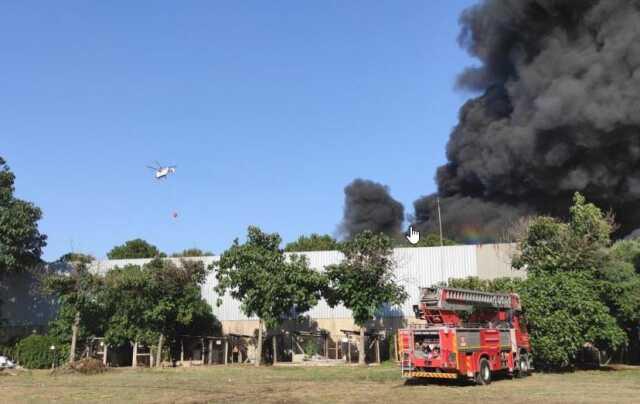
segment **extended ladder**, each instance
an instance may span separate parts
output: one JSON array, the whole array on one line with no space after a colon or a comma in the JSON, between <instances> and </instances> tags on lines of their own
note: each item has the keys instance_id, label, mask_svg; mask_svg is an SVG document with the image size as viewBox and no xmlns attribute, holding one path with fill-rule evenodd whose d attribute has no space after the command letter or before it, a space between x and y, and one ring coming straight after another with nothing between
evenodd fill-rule
<instances>
[{"instance_id":1,"label":"extended ladder","mask_svg":"<svg viewBox=\"0 0 640 404\"><path fill-rule=\"evenodd\" d=\"M472 311L476 307L488 307L498 309L509 309L520 310L520 304L518 294L489 293L471 290L439 287L441 288L420 288L421 302L430 310Z\"/></svg>"}]
</instances>

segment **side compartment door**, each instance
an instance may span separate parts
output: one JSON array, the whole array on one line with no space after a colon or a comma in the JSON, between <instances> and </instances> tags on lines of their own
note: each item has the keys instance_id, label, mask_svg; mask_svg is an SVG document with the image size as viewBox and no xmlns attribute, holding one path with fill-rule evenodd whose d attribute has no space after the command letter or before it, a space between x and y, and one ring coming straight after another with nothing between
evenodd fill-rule
<instances>
[{"instance_id":1,"label":"side compartment door","mask_svg":"<svg viewBox=\"0 0 640 404\"><path fill-rule=\"evenodd\" d=\"M501 338L500 335L500 331L497 329L486 329L481 331L481 351L486 352L489 356L489 361L490 361L492 370L497 370L501 368L500 347Z\"/></svg>"},{"instance_id":2,"label":"side compartment door","mask_svg":"<svg viewBox=\"0 0 640 404\"><path fill-rule=\"evenodd\" d=\"M412 360L413 346L413 332L408 329L399 329L398 332L398 345L400 356L401 365L402 369L411 369L413 366Z\"/></svg>"}]
</instances>

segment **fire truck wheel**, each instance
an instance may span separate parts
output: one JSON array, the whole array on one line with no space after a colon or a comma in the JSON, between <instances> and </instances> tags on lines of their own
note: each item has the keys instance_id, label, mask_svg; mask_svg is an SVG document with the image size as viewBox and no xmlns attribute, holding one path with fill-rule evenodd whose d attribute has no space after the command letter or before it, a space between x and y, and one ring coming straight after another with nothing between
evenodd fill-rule
<instances>
[{"instance_id":1,"label":"fire truck wheel","mask_svg":"<svg viewBox=\"0 0 640 404\"><path fill-rule=\"evenodd\" d=\"M522 354L519 359L517 377L521 378L529 375L529 359L527 354Z\"/></svg>"},{"instance_id":2,"label":"fire truck wheel","mask_svg":"<svg viewBox=\"0 0 640 404\"><path fill-rule=\"evenodd\" d=\"M491 370L489 360L485 358L482 358L479 363L479 371L476 377L476 383L480 385L489 385L491 382Z\"/></svg>"}]
</instances>

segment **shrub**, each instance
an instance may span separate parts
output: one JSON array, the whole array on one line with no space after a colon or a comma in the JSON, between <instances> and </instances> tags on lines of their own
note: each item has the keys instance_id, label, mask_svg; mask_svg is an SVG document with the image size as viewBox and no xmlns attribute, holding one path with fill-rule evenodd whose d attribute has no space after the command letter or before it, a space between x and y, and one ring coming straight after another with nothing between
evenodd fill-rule
<instances>
[{"instance_id":1,"label":"shrub","mask_svg":"<svg viewBox=\"0 0 640 404\"><path fill-rule=\"evenodd\" d=\"M43 335L32 335L19 341L16 347L15 352L16 358L22 367L33 369L41 369L51 367L55 360L56 366L68 357L68 346L60 343L54 337ZM52 345L56 347L55 351L50 349Z\"/></svg>"},{"instance_id":2,"label":"shrub","mask_svg":"<svg viewBox=\"0 0 640 404\"><path fill-rule=\"evenodd\" d=\"M74 370L79 373L86 375L98 374L107 371L106 367L101 360L93 358L84 358L70 365L70 368Z\"/></svg>"},{"instance_id":3,"label":"shrub","mask_svg":"<svg viewBox=\"0 0 640 404\"><path fill-rule=\"evenodd\" d=\"M315 355L319 353L319 350L317 342L315 339L307 339L303 344L303 349L305 354L310 357Z\"/></svg>"}]
</instances>

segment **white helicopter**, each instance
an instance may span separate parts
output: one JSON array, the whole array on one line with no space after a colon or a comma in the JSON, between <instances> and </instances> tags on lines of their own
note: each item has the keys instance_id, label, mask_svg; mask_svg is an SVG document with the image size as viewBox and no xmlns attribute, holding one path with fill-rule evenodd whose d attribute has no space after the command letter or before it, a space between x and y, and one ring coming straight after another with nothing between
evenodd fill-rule
<instances>
[{"instance_id":1,"label":"white helicopter","mask_svg":"<svg viewBox=\"0 0 640 404\"><path fill-rule=\"evenodd\" d=\"M156 167L150 166L146 167L155 171L155 178L158 179L165 179L171 174L175 173L176 171L177 166L173 165L174 166L163 166L159 163L156 160Z\"/></svg>"}]
</instances>

